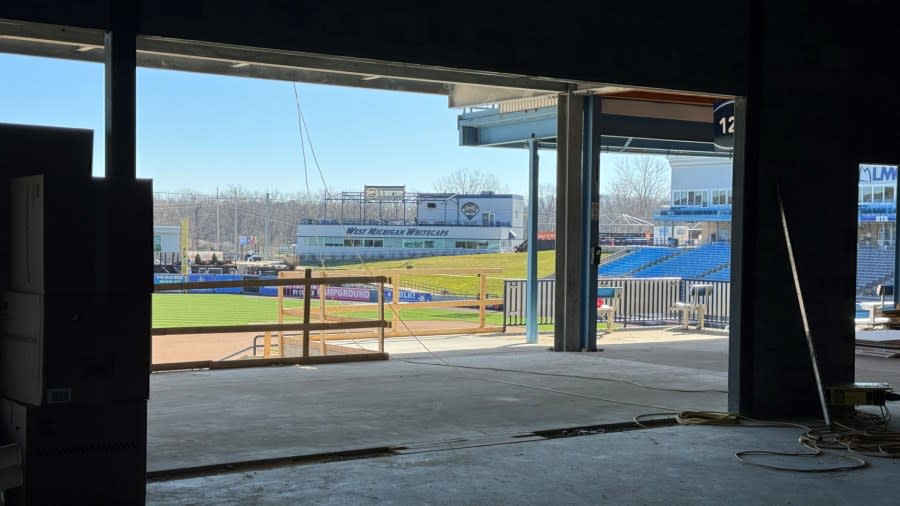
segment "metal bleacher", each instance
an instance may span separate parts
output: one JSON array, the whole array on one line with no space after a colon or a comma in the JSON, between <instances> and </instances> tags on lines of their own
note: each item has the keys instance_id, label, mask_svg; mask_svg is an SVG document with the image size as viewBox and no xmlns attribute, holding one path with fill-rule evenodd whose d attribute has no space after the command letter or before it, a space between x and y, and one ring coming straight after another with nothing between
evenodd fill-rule
<instances>
[{"instance_id":1,"label":"metal bleacher","mask_svg":"<svg viewBox=\"0 0 900 506\"><path fill-rule=\"evenodd\" d=\"M731 273L730 266L721 269L716 271L702 278L707 281L724 281L726 282L731 280Z\"/></svg>"},{"instance_id":2,"label":"metal bleacher","mask_svg":"<svg viewBox=\"0 0 900 506\"><path fill-rule=\"evenodd\" d=\"M888 280L893 279L894 273L894 249L884 249L876 247L864 246L859 246L857 250L857 268L856 291L858 295L872 295L875 286Z\"/></svg>"},{"instance_id":3,"label":"metal bleacher","mask_svg":"<svg viewBox=\"0 0 900 506\"><path fill-rule=\"evenodd\" d=\"M600 275L606 277L620 276L645 278L654 277L676 277L709 281L730 281L731 275L730 262L731 252L729 244L712 244L694 248L682 248L652 247L642 248L602 265L600 269ZM857 295L872 296L877 285L892 281L894 276L894 249L868 246L859 246L857 253L857 272L856 291Z\"/></svg>"},{"instance_id":4,"label":"metal bleacher","mask_svg":"<svg viewBox=\"0 0 900 506\"><path fill-rule=\"evenodd\" d=\"M687 249L682 253L664 261L641 269L633 273L633 277L666 277L699 278L710 272L720 268L724 265L729 264L731 255L730 246L726 244L713 244Z\"/></svg>"},{"instance_id":5,"label":"metal bleacher","mask_svg":"<svg viewBox=\"0 0 900 506\"><path fill-rule=\"evenodd\" d=\"M646 247L637 250L607 263L602 264L599 269L600 276L606 277L623 276L628 276L634 271L655 263L661 260L677 254L681 251L677 248L661 247Z\"/></svg>"}]
</instances>

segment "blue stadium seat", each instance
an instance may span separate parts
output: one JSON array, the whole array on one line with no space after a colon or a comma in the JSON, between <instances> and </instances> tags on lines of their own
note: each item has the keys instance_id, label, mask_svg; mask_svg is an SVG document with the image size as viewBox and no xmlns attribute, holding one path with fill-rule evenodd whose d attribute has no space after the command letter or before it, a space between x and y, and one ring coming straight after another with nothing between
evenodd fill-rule
<instances>
[{"instance_id":1,"label":"blue stadium seat","mask_svg":"<svg viewBox=\"0 0 900 506\"><path fill-rule=\"evenodd\" d=\"M698 278L724 264L729 264L731 255L730 246L726 244L712 244L686 250L681 254L654 265L649 266L634 273L634 277L667 277Z\"/></svg>"},{"instance_id":2,"label":"blue stadium seat","mask_svg":"<svg viewBox=\"0 0 900 506\"><path fill-rule=\"evenodd\" d=\"M601 265L599 271L601 277L624 277L628 276L633 272L667 257L678 254L680 250L678 248L658 247L644 247L614 260Z\"/></svg>"}]
</instances>

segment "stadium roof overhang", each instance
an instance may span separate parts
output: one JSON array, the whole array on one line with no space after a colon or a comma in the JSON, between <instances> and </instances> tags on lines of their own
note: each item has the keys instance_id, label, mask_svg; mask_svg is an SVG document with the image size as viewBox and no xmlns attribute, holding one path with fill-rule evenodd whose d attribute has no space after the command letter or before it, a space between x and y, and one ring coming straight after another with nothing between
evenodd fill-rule
<instances>
[{"instance_id":1,"label":"stadium roof overhang","mask_svg":"<svg viewBox=\"0 0 900 506\"><path fill-rule=\"evenodd\" d=\"M502 73L410 64L265 48L257 48L153 36L139 35L137 39L137 65L141 67L198 72L224 75L443 95L448 97L448 106L454 107L562 93L569 91L602 88L601 84ZM0 19L0 52L94 62L105 62L104 31Z\"/></svg>"},{"instance_id":2,"label":"stadium roof overhang","mask_svg":"<svg viewBox=\"0 0 900 506\"><path fill-rule=\"evenodd\" d=\"M612 92L594 91L589 93L602 95L599 127L602 131L601 150L606 152L731 157L731 152L718 150L714 144L713 105L715 97L640 92L632 90L617 90ZM534 138L544 147L555 148L557 140L557 108L552 98L548 97L541 103L533 99L519 99L486 108L473 108L458 116L459 145L522 148L528 145L529 139Z\"/></svg>"},{"instance_id":3,"label":"stadium roof overhang","mask_svg":"<svg viewBox=\"0 0 900 506\"><path fill-rule=\"evenodd\" d=\"M448 97L448 106L455 109L499 103L505 109L535 102L545 102L563 93L598 94L633 100L629 112L603 111L615 132L610 132L604 144L607 149L625 151L674 149L702 153L711 152L711 96L692 94L671 94L607 84L409 64L274 49L218 44L154 36L138 36L136 61L142 67L208 73L213 74L443 95ZM104 31L0 19L0 52L94 62L105 61ZM548 145L555 143L555 119L550 118L554 110L466 113L460 116L461 141L465 145L522 146L521 132L537 129ZM682 114L692 107L698 108L695 116Z\"/></svg>"}]
</instances>

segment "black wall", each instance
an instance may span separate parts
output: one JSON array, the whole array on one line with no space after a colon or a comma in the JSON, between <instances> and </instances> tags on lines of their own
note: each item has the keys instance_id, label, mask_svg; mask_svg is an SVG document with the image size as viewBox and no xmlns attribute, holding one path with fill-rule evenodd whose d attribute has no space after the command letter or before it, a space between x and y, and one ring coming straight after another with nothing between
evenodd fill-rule
<instances>
[{"instance_id":1,"label":"black wall","mask_svg":"<svg viewBox=\"0 0 900 506\"><path fill-rule=\"evenodd\" d=\"M609 0L534 7L518 2L327 2L207 0L144 0L139 7L139 32L143 34L424 64L677 89L742 94L745 89L746 0L735 2L693 0L688 9L681 2L645 1L624 2ZM0 4L0 18L18 19L102 29L108 26L107 2L95 0L8 0Z\"/></svg>"},{"instance_id":2,"label":"black wall","mask_svg":"<svg viewBox=\"0 0 900 506\"><path fill-rule=\"evenodd\" d=\"M892 2L864 0L833 10L821 3L768 0L728 2L621 2L609 0L532 7L519 3L495 7L490 2L439 4L439 12L424 2L411 6L371 2L363 4L274 1L143 1L138 30L144 34L455 67L653 87L747 95L746 154L743 172L735 177L738 207L735 220L743 226L743 237L736 242L734 263L736 299L740 302L732 328L731 407L753 415L817 413L815 391L777 210L776 187L782 189L811 325L826 382L853 380L853 312L858 162L900 162L900 132L892 115L900 109L896 87L897 11ZM31 1L17 0L0 3L0 17L101 28L107 24L106 1Z\"/></svg>"},{"instance_id":3,"label":"black wall","mask_svg":"<svg viewBox=\"0 0 900 506\"><path fill-rule=\"evenodd\" d=\"M752 16L748 94L746 168L734 181L743 180L743 211L736 210L736 220L744 221L743 234L734 254L741 282L734 287L741 302L731 345L731 409L758 416L819 413L818 401L778 211L777 188L781 190L806 308L825 384L854 381L854 285L856 273L856 215L859 162L900 162L899 128L888 118L899 109L894 87L897 42L891 19L897 19L896 7L886 2L861 2L848 9L823 9L775 1L758 2Z\"/></svg>"}]
</instances>

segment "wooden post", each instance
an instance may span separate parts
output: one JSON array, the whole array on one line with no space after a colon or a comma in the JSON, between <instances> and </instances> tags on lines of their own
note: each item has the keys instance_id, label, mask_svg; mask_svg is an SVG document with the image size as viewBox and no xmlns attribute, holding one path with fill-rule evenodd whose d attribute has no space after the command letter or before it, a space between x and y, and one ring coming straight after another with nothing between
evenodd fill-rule
<instances>
[{"instance_id":1,"label":"wooden post","mask_svg":"<svg viewBox=\"0 0 900 506\"><path fill-rule=\"evenodd\" d=\"M395 336L400 326L399 310L400 294L400 275L395 275L391 277L392 297L391 308L392 306L392 332Z\"/></svg>"},{"instance_id":2,"label":"wooden post","mask_svg":"<svg viewBox=\"0 0 900 506\"><path fill-rule=\"evenodd\" d=\"M310 340L308 324L310 323L311 299L311 269L305 269L304 276L304 298L303 323L308 326L303 328L302 357L309 357L309 342Z\"/></svg>"},{"instance_id":3,"label":"wooden post","mask_svg":"<svg viewBox=\"0 0 900 506\"><path fill-rule=\"evenodd\" d=\"M284 323L284 286L279 285L277 288L278 292L277 300L278 314L278 324ZM279 342L279 351L281 356L285 358L285 347L284 334L283 330L278 332ZM279 273L278 277L283 279L282 273Z\"/></svg>"},{"instance_id":4,"label":"wooden post","mask_svg":"<svg viewBox=\"0 0 900 506\"><path fill-rule=\"evenodd\" d=\"M321 284L319 289L320 303L320 319L323 324L326 320L326 310L327 288L328 284ZM320 354L325 357L327 353L326 348L326 337L327 331L323 329L320 334Z\"/></svg>"},{"instance_id":5,"label":"wooden post","mask_svg":"<svg viewBox=\"0 0 900 506\"><path fill-rule=\"evenodd\" d=\"M378 286L377 298L378 308L378 318L383 324L384 320L384 283L379 281ZM383 326L377 329L378 341L378 351L382 353L384 352L384 340L385 330Z\"/></svg>"},{"instance_id":6,"label":"wooden post","mask_svg":"<svg viewBox=\"0 0 900 506\"><path fill-rule=\"evenodd\" d=\"M486 273L482 272L483 273L479 273L480 279L480 295L479 299L480 317L480 328L484 328L486 323L486 314L485 316L486 309L485 305L486 295L486 287L487 279Z\"/></svg>"},{"instance_id":7,"label":"wooden post","mask_svg":"<svg viewBox=\"0 0 900 506\"><path fill-rule=\"evenodd\" d=\"M267 331L264 334L264 355L263 353L264 358L270 358L271 352L271 332ZM283 352L282 355L283 357Z\"/></svg>"}]
</instances>

